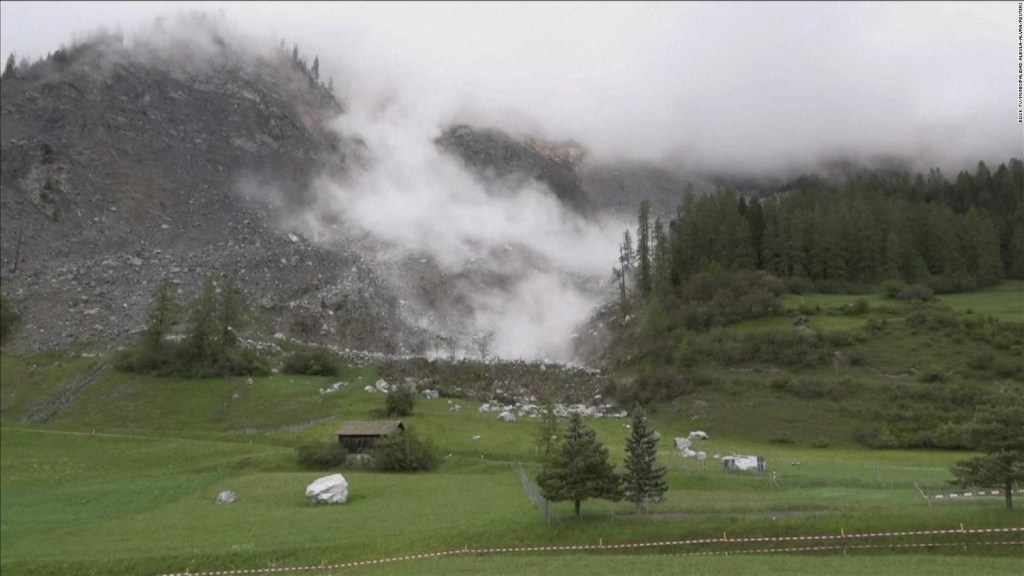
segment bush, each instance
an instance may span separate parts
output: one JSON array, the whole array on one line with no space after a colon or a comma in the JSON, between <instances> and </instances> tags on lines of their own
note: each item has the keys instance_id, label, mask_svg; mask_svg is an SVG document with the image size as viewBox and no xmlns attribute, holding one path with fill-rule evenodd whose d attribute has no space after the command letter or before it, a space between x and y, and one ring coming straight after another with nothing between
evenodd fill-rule
<instances>
[{"instance_id":1,"label":"bush","mask_svg":"<svg viewBox=\"0 0 1024 576\"><path fill-rule=\"evenodd\" d=\"M340 467L346 461L347 453L345 447L338 443L334 442L326 442L324 443L316 443L304 444L297 448L298 460L299 465L306 469L313 470L327 470Z\"/></svg>"},{"instance_id":2,"label":"bush","mask_svg":"<svg viewBox=\"0 0 1024 576\"><path fill-rule=\"evenodd\" d=\"M895 279L884 280L881 286L881 290L886 297L894 299L898 298L900 293L907 289L907 284L901 280Z\"/></svg>"},{"instance_id":3,"label":"bush","mask_svg":"<svg viewBox=\"0 0 1024 576\"><path fill-rule=\"evenodd\" d=\"M289 354L284 360L282 368L283 372L290 374L325 376L338 376L340 368L336 359L328 348L321 347L306 347Z\"/></svg>"},{"instance_id":4,"label":"bush","mask_svg":"<svg viewBox=\"0 0 1024 576\"><path fill-rule=\"evenodd\" d=\"M387 394L385 402L384 416L400 416L402 417L410 415L413 411L416 399L415 392L411 387L405 386L397 386Z\"/></svg>"},{"instance_id":5,"label":"bush","mask_svg":"<svg viewBox=\"0 0 1024 576\"><path fill-rule=\"evenodd\" d=\"M416 434L412 428L408 428L403 432L397 432L379 440L375 443L372 453L376 468L381 471L394 472L409 472L431 470L437 467L439 461L436 448L430 440L421 438Z\"/></svg>"},{"instance_id":6,"label":"bush","mask_svg":"<svg viewBox=\"0 0 1024 576\"><path fill-rule=\"evenodd\" d=\"M830 448L830 444L828 440L822 437L820 437L811 442L811 446L815 448L822 449Z\"/></svg>"},{"instance_id":7,"label":"bush","mask_svg":"<svg viewBox=\"0 0 1024 576\"><path fill-rule=\"evenodd\" d=\"M935 295L933 290L927 286L919 284L913 284L899 291L896 298L902 300L918 300L926 302L934 300Z\"/></svg>"},{"instance_id":8,"label":"bush","mask_svg":"<svg viewBox=\"0 0 1024 576\"><path fill-rule=\"evenodd\" d=\"M15 326L20 320L20 316L13 308L6 297L0 296L0 343L6 340L13 330Z\"/></svg>"}]
</instances>

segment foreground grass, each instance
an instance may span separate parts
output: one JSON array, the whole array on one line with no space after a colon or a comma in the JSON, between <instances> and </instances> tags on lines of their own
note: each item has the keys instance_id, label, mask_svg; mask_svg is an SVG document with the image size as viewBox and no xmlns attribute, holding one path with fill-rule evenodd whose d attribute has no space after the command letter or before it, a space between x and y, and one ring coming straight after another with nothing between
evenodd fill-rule
<instances>
[{"instance_id":1,"label":"foreground grass","mask_svg":"<svg viewBox=\"0 0 1024 576\"><path fill-rule=\"evenodd\" d=\"M1019 574L1023 567L1020 558L982 558L942 553L938 555L861 555L856 552L844 557L841 552L837 555L775 555L712 557L691 557L676 555L622 555L606 553L563 555L542 555L464 556L394 563L390 565L337 572L337 574L363 574L369 576L382 576L415 573L458 575L466 574L557 576L586 575L604 573L627 574L686 574L690 576L760 576L766 574L794 574L846 576L859 576L864 574L901 576L911 574L924 574L938 576L986 576L996 574Z\"/></svg>"},{"instance_id":2,"label":"foreground grass","mask_svg":"<svg viewBox=\"0 0 1024 576\"><path fill-rule=\"evenodd\" d=\"M349 470L350 502L340 507L311 507L304 502L303 489L321 473L296 470L291 448L248 441L243 437L220 441L60 432L6 427L0 433L0 539L0 572L20 574L131 574L335 563L461 548L640 542L686 538L792 535L889 530L1021 525L1024 515L1004 513L999 498L928 506L912 487L914 480L943 478L950 455L893 453L857 458L857 451L843 451L796 467L778 468L775 484L766 477L726 474L713 465L661 455L670 468L671 488L666 501L638 517L627 503L586 502L583 523L572 518L571 503L556 503L553 525L547 526L527 498L510 464L489 457L451 456L436 473L401 475ZM240 500L231 506L214 505L217 492L234 489ZM455 570L494 572L491 568L471 563ZM773 458L799 455L776 447ZM515 438L533 430L507 427ZM518 573L534 573L529 565L512 569ZM503 566L505 559L484 559ZM997 549L983 554L1008 554Z\"/></svg>"}]
</instances>

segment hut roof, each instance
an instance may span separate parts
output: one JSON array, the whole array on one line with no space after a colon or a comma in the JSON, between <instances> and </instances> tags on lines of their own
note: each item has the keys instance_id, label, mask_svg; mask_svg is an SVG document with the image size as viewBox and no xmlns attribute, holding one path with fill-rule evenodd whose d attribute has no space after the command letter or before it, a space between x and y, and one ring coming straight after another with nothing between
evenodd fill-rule
<instances>
[{"instance_id":1,"label":"hut roof","mask_svg":"<svg viewBox=\"0 0 1024 576\"><path fill-rule=\"evenodd\" d=\"M393 421L351 421L345 423L335 431L335 435L342 436L383 436L388 435L397 429L405 430L402 421L395 420Z\"/></svg>"}]
</instances>

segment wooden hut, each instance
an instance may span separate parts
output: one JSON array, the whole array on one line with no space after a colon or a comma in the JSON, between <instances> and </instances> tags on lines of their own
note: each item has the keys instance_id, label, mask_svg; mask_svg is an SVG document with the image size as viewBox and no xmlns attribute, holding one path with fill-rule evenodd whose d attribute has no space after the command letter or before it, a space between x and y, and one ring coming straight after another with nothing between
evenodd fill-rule
<instances>
[{"instance_id":1,"label":"wooden hut","mask_svg":"<svg viewBox=\"0 0 1024 576\"><path fill-rule=\"evenodd\" d=\"M404 432L405 428L401 421L396 420L392 421L351 421L345 423L335 431L339 444L343 445L349 453L356 454L368 452L373 446L377 439L392 434L397 430Z\"/></svg>"}]
</instances>

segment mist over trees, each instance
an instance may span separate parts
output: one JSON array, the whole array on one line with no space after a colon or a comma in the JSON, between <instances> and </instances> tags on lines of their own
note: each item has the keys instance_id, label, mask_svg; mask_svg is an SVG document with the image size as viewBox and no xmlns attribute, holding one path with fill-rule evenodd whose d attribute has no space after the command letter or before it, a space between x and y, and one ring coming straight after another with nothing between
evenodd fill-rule
<instances>
[{"instance_id":1,"label":"mist over trees","mask_svg":"<svg viewBox=\"0 0 1024 576\"><path fill-rule=\"evenodd\" d=\"M635 291L638 300L684 298L696 291L693 284L704 276L739 271L764 271L784 281L791 290L811 289L827 292L864 292L886 280L925 286L936 293L968 291L994 284L1006 278L1024 278L1024 162L1014 158L992 172L982 161L973 174L963 171L949 182L938 169L923 173L861 173L838 183L811 174L790 182L781 193L749 198L725 187L701 197L687 192L667 228L657 219L651 225L649 207L643 202L638 215ZM624 254L632 248L625 241L620 251Z\"/></svg>"}]
</instances>

